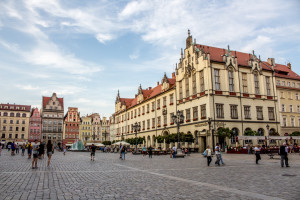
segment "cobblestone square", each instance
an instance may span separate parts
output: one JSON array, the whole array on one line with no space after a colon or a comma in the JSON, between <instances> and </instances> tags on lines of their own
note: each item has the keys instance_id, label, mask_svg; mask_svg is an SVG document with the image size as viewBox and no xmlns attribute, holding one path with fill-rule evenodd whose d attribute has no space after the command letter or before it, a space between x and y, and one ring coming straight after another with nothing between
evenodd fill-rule
<instances>
[{"instance_id":1,"label":"cobblestone square","mask_svg":"<svg viewBox=\"0 0 300 200\"><path fill-rule=\"evenodd\" d=\"M155 156L151 159L143 156L126 154L126 160L120 160L118 153L108 153L96 152L96 158L94 162L90 160L90 154L86 152L69 152L64 156L62 152L55 152L52 159L51 166L47 168L47 159L38 160L38 169L31 169L31 161L25 156L17 155L12 157L7 150L3 150L0 159L0 199L85 199L244 199L300 199L300 154L289 155L290 168L281 168L279 160L270 160L267 155L263 155L259 165L255 165L254 155L236 155L224 154L223 158L226 165L218 167L214 165L215 156L211 165L207 168L206 158L199 154L193 154L184 158L172 159L168 156Z\"/></svg>"}]
</instances>

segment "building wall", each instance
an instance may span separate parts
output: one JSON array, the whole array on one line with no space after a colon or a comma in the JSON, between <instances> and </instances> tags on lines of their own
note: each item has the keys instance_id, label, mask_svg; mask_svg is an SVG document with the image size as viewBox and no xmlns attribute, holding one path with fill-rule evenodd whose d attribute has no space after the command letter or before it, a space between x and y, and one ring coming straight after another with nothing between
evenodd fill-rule
<instances>
[{"instance_id":1,"label":"building wall","mask_svg":"<svg viewBox=\"0 0 300 200\"><path fill-rule=\"evenodd\" d=\"M83 117L81 117L81 124L79 126L79 130L80 138L84 143L91 142L93 141L92 132L92 118L87 116Z\"/></svg>"},{"instance_id":2,"label":"building wall","mask_svg":"<svg viewBox=\"0 0 300 200\"><path fill-rule=\"evenodd\" d=\"M66 144L71 144L75 142L79 139L79 131L80 117L78 112L78 108L73 107L69 107L64 119L63 139L63 143Z\"/></svg>"},{"instance_id":3,"label":"building wall","mask_svg":"<svg viewBox=\"0 0 300 200\"><path fill-rule=\"evenodd\" d=\"M19 144L24 143L28 141L28 136L30 112L31 106L27 105L5 104L0 104L0 113L1 143L7 144L8 143L14 141Z\"/></svg>"},{"instance_id":4,"label":"building wall","mask_svg":"<svg viewBox=\"0 0 300 200\"><path fill-rule=\"evenodd\" d=\"M31 113L29 125L29 134L28 141L32 141L37 140L40 142L42 137L41 132L42 134L42 126L41 122L42 122L39 110L38 108L33 108Z\"/></svg>"}]
</instances>

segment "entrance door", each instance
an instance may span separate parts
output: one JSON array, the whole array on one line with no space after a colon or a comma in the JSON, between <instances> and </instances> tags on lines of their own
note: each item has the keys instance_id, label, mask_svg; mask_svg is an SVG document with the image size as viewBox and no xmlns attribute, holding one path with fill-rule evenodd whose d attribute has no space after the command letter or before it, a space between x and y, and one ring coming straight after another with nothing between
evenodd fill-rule
<instances>
[{"instance_id":1,"label":"entrance door","mask_svg":"<svg viewBox=\"0 0 300 200\"><path fill-rule=\"evenodd\" d=\"M206 136L201 136L200 139L200 146L199 150L200 152L204 152L204 151L206 148L207 147Z\"/></svg>"}]
</instances>

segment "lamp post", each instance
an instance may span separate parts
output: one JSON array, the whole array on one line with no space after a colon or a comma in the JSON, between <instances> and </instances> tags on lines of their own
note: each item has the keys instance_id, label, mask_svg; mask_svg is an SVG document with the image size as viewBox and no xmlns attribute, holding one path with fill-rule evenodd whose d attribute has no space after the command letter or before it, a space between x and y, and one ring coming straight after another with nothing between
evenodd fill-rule
<instances>
[{"instance_id":1,"label":"lamp post","mask_svg":"<svg viewBox=\"0 0 300 200\"><path fill-rule=\"evenodd\" d=\"M212 120L209 116L208 120L209 128L209 133L212 129L212 143L213 147L212 146L213 151L215 151L215 147L214 142L215 144L214 139L214 128L213 130L211 125L212 121Z\"/></svg>"},{"instance_id":2,"label":"lamp post","mask_svg":"<svg viewBox=\"0 0 300 200\"><path fill-rule=\"evenodd\" d=\"M270 136L270 132L269 129L270 127L267 123L266 127L268 132L268 141ZM266 141L267 145L265 146L268 146L268 143Z\"/></svg>"},{"instance_id":3,"label":"lamp post","mask_svg":"<svg viewBox=\"0 0 300 200\"><path fill-rule=\"evenodd\" d=\"M105 139L105 147L106 145L106 128L104 129Z\"/></svg>"},{"instance_id":4,"label":"lamp post","mask_svg":"<svg viewBox=\"0 0 300 200\"><path fill-rule=\"evenodd\" d=\"M180 148L179 133L180 128L180 124L183 123L184 120L184 116L178 109L177 114L178 115L174 115L173 113L172 118L173 122L176 123L177 127L178 145L178 148Z\"/></svg>"},{"instance_id":5,"label":"lamp post","mask_svg":"<svg viewBox=\"0 0 300 200\"><path fill-rule=\"evenodd\" d=\"M137 132L140 131L141 126L136 122L132 127L133 131L135 132L136 142L136 154L137 152Z\"/></svg>"}]
</instances>

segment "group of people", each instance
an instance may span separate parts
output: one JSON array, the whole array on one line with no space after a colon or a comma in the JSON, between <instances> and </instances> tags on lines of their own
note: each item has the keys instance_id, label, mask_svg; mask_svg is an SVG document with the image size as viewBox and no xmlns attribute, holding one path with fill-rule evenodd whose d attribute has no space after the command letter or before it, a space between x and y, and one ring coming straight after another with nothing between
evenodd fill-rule
<instances>
[{"instance_id":1,"label":"group of people","mask_svg":"<svg viewBox=\"0 0 300 200\"><path fill-rule=\"evenodd\" d=\"M221 147L219 143L217 143L215 147L215 151L216 159L215 164L219 166L220 166L220 162L222 165L226 165L225 164L223 160L221 151ZM207 157L207 166L209 166L212 160L212 149L211 151L210 146L207 146L206 150L204 151L203 155Z\"/></svg>"},{"instance_id":2,"label":"group of people","mask_svg":"<svg viewBox=\"0 0 300 200\"><path fill-rule=\"evenodd\" d=\"M145 155L146 157L147 151L150 159L151 157L152 159L153 149L150 145L150 147L148 147L148 152L146 147L145 145L142 149L143 158Z\"/></svg>"},{"instance_id":3,"label":"group of people","mask_svg":"<svg viewBox=\"0 0 300 200\"><path fill-rule=\"evenodd\" d=\"M17 154L19 154L21 148L22 154L20 155L24 156L25 150L25 146L24 144L20 145L17 143L13 142L7 145L8 152L9 151L11 150L11 155L13 156ZM1 148L2 150L2 147L0 144ZM0 154L1 156L1 151Z\"/></svg>"}]
</instances>

